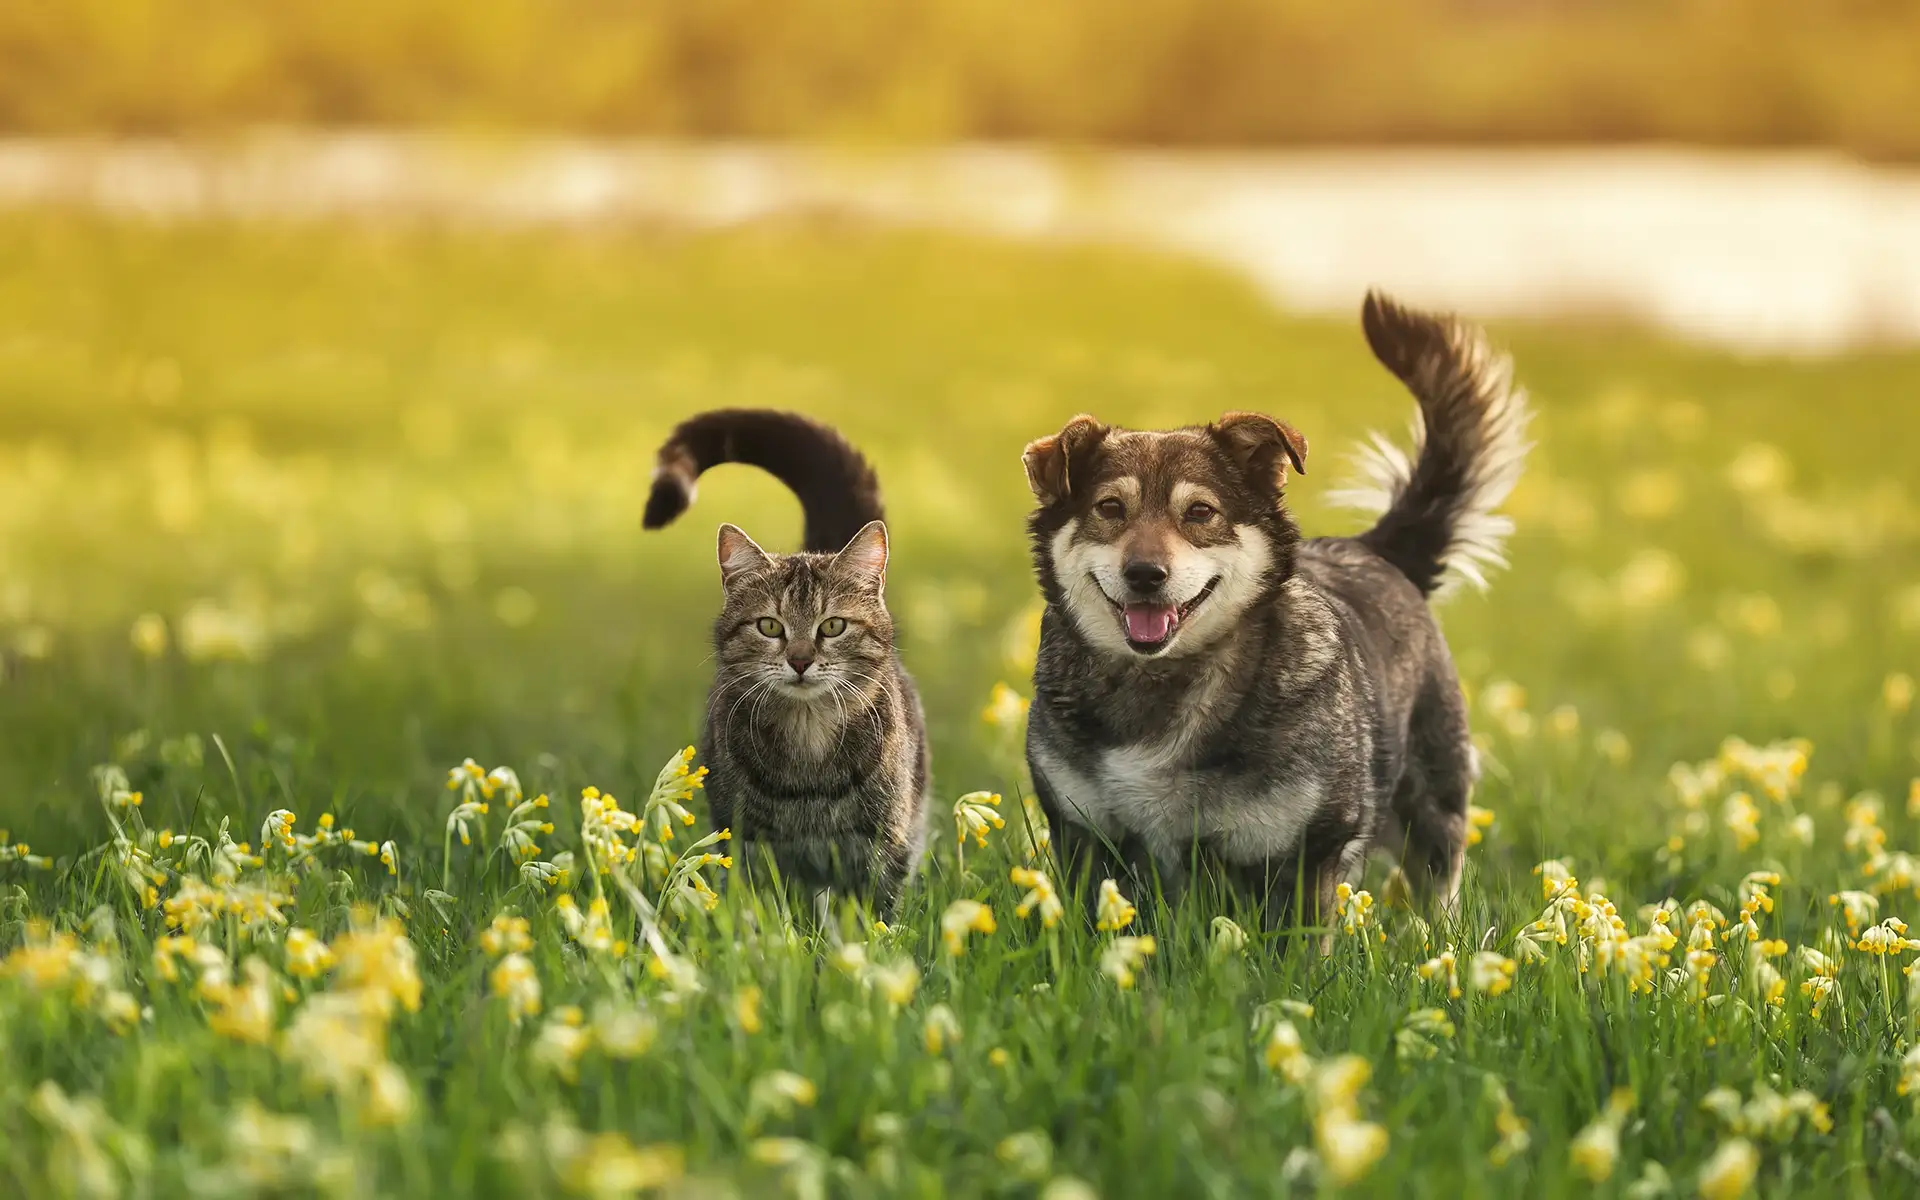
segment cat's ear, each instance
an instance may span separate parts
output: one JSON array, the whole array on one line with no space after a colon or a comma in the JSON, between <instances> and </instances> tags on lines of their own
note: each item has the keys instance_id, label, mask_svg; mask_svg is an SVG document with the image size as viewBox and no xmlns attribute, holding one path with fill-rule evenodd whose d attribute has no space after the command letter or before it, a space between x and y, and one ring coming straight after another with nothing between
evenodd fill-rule
<instances>
[{"instance_id":1,"label":"cat's ear","mask_svg":"<svg viewBox=\"0 0 1920 1200\"><path fill-rule=\"evenodd\" d=\"M883 588L889 555L888 534L883 521L875 520L864 526L836 556L834 569L843 576L877 591Z\"/></svg>"},{"instance_id":2,"label":"cat's ear","mask_svg":"<svg viewBox=\"0 0 1920 1200\"><path fill-rule=\"evenodd\" d=\"M723 585L731 583L743 573L757 571L771 564L771 559L743 530L731 524L722 524L718 531L717 554Z\"/></svg>"}]
</instances>

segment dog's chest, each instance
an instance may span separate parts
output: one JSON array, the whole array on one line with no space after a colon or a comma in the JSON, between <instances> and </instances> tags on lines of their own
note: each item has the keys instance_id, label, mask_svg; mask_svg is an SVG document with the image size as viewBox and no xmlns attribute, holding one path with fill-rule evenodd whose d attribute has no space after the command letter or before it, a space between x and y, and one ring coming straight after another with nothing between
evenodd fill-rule
<instances>
[{"instance_id":1,"label":"dog's chest","mask_svg":"<svg viewBox=\"0 0 1920 1200\"><path fill-rule=\"evenodd\" d=\"M1165 746L1148 744L1107 749L1092 755L1081 770L1042 750L1036 756L1065 815L1117 843L1130 835L1140 839L1163 870L1180 870L1194 846L1231 863L1258 863L1293 851L1325 795L1324 783L1314 775L1292 773L1281 765L1268 772L1232 772L1194 768Z\"/></svg>"}]
</instances>

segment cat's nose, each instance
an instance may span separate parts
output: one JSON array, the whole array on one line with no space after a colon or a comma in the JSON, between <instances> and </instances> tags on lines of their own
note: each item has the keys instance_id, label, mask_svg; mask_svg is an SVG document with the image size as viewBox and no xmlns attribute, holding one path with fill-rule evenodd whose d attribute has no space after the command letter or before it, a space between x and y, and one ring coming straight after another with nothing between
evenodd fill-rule
<instances>
[{"instance_id":1,"label":"cat's nose","mask_svg":"<svg viewBox=\"0 0 1920 1200\"><path fill-rule=\"evenodd\" d=\"M797 675L803 677L809 667L813 664L814 660L811 656L789 656L787 661Z\"/></svg>"}]
</instances>

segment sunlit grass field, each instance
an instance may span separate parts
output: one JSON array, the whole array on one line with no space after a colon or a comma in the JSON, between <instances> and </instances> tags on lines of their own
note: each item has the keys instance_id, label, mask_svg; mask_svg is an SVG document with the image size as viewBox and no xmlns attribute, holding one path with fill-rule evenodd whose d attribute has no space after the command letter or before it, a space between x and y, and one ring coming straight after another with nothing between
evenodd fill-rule
<instances>
[{"instance_id":1,"label":"sunlit grass field","mask_svg":"<svg viewBox=\"0 0 1920 1200\"><path fill-rule=\"evenodd\" d=\"M1019 448L1081 410L1144 426L1257 407L1292 421L1312 442L1292 499L1311 533L1356 526L1321 502L1367 429L1401 430L1412 404L1368 357L1355 323L1288 319L1228 278L1162 259L796 225L691 237L660 230L512 233L401 227L155 227L19 214L0 219L0 827L0 1190L19 1195L331 1194L1084 1195L1874 1195L1918 1193L1913 947L1892 917L1920 917L1919 504L1911 486L1920 354L1740 362L1617 328L1498 327L1540 409L1509 571L1444 610L1488 765L1460 920L1431 922L1397 905L1381 863L1335 925L1330 956L1142 894L1124 928L1094 930L1071 895L1052 924L1051 869L1024 821L1018 723L1033 617ZM641 533L652 448L688 412L731 403L799 408L840 425L878 465L896 541L889 595L934 734L938 847L895 923L794 929L728 875L674 756L697 734L718 585L712 527L730 519L773 548L798 540L792 498L749 470L715 472L680 526Z\"/></svg>"}]
</instances>

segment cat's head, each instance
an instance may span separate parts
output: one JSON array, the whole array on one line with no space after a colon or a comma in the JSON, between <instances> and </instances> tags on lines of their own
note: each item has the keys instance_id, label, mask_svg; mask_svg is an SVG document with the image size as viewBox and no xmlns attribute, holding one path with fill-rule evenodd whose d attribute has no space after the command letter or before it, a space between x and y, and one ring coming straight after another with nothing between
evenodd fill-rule
<instances>
[{"instance_id":1,"label":"cat's head","mask_svg":"<svg viewBox=\"0 0 1920 1200\"><path fill-rule=\"evenodd\" d=\"M718 670L723 681L798 703L859 699L877 690L892 671L893 627L883 599L889 540L883 522L867 523L838 554L768 554L740 529L727 523L718 530L718 555L725 597L715 632Z\"/></svg>"}]
</instances>

